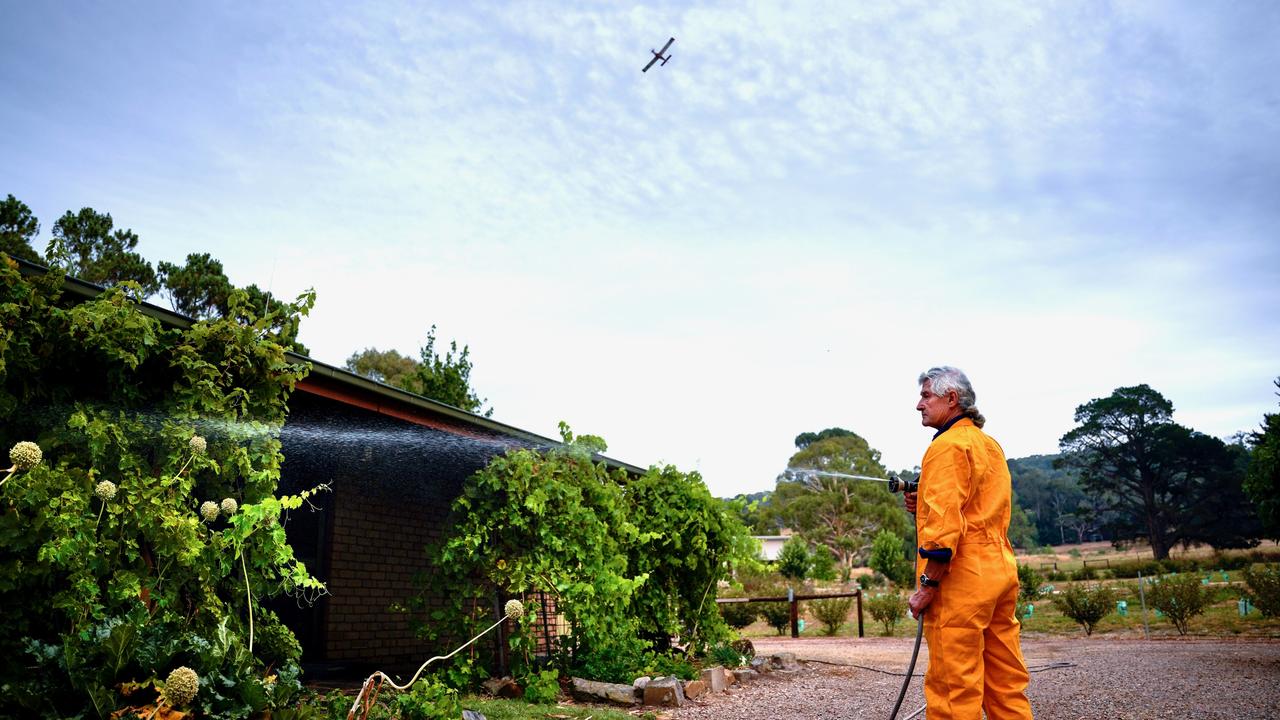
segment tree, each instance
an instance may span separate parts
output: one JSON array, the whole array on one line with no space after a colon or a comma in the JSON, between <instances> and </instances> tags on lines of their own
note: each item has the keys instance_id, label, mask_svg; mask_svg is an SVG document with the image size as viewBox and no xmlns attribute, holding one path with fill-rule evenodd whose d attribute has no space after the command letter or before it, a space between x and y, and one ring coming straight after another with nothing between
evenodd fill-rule
<instances>
[{"instance_id":1,"label":"tree","mask_svg":"<svg viewBox=\"0 0 1280 720\"><path fill-rule=\"evenodd\" d=\"M223 264L206 253L198 254L192 253L187 256L185 265L181 266L163 261L157 264L157 276L174 310L190 317L201 319L221 317L227 313L230 293L233 287L223 270Z\"/></svg>"},{"instance_id":2,"label":"tree","mask_svg":"<svg viewBox=\"0 0 1280 720\"><path fill-rule=\"evenodd\" d=\"M910 519L899 501L882 483L814 475L803 475L797 479L779 478L768 513L783 525L794 529L811 543L824 545L837 554L842 570L851 570L855 561L869 551L874 534L885 528L904 536L910 534ZM860 436L850 433L813 442L792 456L788 465L793 468L821 470L878 477L887 476L879 454Z\"/></svg>"},{"instance_id":3,"label":"tree","mask_svg":"<svg viewBox=\"0 0 1280 720\"><path fill-rule=\"evenodd\" d=\"M1242 541L1234 525L1247 532L1248 502L1237 508L1224 508L1225 517L1198 521L1205 507L1229 498L1237 502L1243 498L1231 489L1240 485L1240 465L1221 441L1190 430L1172 421L1173 404L1146 384L1119 388L1106 398L1095 399L1077 408L1074 419L1079 425L1061 438L1060 445L1066 454L1063 462L1082 471L1082 486L1105 508L1116 513L1112 522L1119 537L1146 536L1156 559L1165 559L1176 542L1206 542L1232 547Z\"/></svg>"},{"instance_id":4,"label":"tree","mask_svg":"<svg viewBox=\"0 0 1280 720\"><path fill-rule=\"evenodd\" d=\"M44 263L44 258L34 249L32 242L39 234L40 225L29 207L10 194L0 205L0 251L14 257L40 263Z\"/></svg>"},{"instance_id":5,"label":"tree","mask_svg":"<svg viewBox=\"0 0 1280 720\"><path fill-rule=\"evenodd\" d=\"M187 256L185 264L181 266L163 261L159 263L156 278L157 288L162 286L174 310L197 320L228 318L244 322L250 317L269 319L269 336L288 349L301 354L308 354L308 349L296 339L300 330L301 314L285 312L289 305L255 285L237 289L225 275L222 263L206 253L198 254L192 253Z\"/></svg>"},{"instance_id":6,"label":"tree","mask_svg":"<svg viewBox=\"0 0 1280 720\"><path fill-rule=\"evenodd\" d=\"M382 351L369 347L362 351L351 355L347 360L345 366L347 370L384 384L418 393L417 376L418 362L393 350Z\"/></svg>"},{"instance_id":7,"label":"tree","mask_svg":"<svg viewBox=\"0 0 1280 720\"><path fill-rule=\"evenodd\" d=\"M1244 489L1256 505L1261 522L1268 537L1275 539L1280 538L1280 413L1267 413L1264 417L1260 428L1249 435L1250 457ZM1280 389L1280 377L1273 382Z\"/></svg>"},{"instance_id":8,"label":"tree","mask_svg":"<svg viewBox=\"0 0 1280 720\"><path fill-rule=\"evenodd\" d=\"M432 325L428 333L427 342L420 350L420 360L413 360L393 350L381 351L371 347L350 356L346 362L346 369L374 380L448 404L466 411L491 417L492 408L479 412L488 399L480 399L470 385L471 362L469 358L469 347L464 346L459 353L456 341L451 341L449 349L442 358L435 350L436 326Z\"/></svg>"},{"instance_id":9,"label":"tree","mask_svg":"<svg viewBox=\"0 0 1280 720\"><path fill-rule=\"evenodd\" d=\"M126 281L136 282L141 287L144 298L160 289L155 270L141 255L134 251L139 239L137 235L128 229L114 229L111 215L97 212L88 206L75 215L68 210L54 225L53 238L45 252L51 263L62 264L68 275L109 288Z\"/></svg>"},{"instance_id":10,"label":"tree","mask_svg":"<svg viewBox=\"0 0 1280 720\"><path fill-rule=\"evenodd\" d=\"M469 346L464 346L459 352L456 340L450 342L450 348L442 357L435 351L436 326L432 325L428 333L427 342L421 349L419 367L415 370L416 382L420 388L419 393L424 396L485 417L492 416L492 407L482 413L481 409L487 401L476 394L470 384L470 373L473 365L469 359Z\"/></svg>"},{"instance_id":11,"label":"tree","mask_svg":"<svg viewBox=\"0 0 1280 720\"><path fill-rule=\"evenodd\" d=\"M1082 529L1075 513L1084 505L1091 505L1089 498L1080 487L1078 472L1062 463L1062 455L1033 455L1031 457L1008 460L1016 503L1025 510L1028 518L1034 524L1037 542L1066 544L1068 529L1076 531L1078 538L1081 531L1092 532L1098 528ZM1106 518L1098 518L1096 523L1103 524Z\"/></svg>"},{"instance_id":12,"label":"tree","mask_svg":"<svg viewBox=\"0 0 1280 720\"><path fill-rule=\"evenodd\" d=\"M856 438L856 433L845 429L836 427L826 429L817 433L811 432L805 432L798 435L794 441L797 448L801 450L816 442L833 438L854 436Z\"/></svg>"},{"instance_id":13,"label":"tree","mask_svg":"<svg viewBox=\"0 0 1280 720\"><path fill-rule=\"evenodd\" d=\"M1027 513L1019 502L1015 492L1012 499L1010 525L1008 529L1008 536L1011 543L1016 547L1027 549L1035 547L1038 541L1036 528L1031 522Z\"/></svg>"}]
</instances>

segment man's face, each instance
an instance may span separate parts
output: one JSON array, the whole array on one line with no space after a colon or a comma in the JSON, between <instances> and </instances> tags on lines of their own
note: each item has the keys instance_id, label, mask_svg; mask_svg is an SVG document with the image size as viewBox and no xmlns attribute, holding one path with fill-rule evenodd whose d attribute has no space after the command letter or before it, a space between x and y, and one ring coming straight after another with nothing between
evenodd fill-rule
<instances>
[{"instance_id":1,"label":"man's face","mask_svg":"<svg viewBox=\"0 0 1280 720\"><path fill-rule=\"evenodd\" d=\"M934 394L931 389L931 380L926 380L921 387L920 398L916 408L922 415L922 425L934 428L941 428L956 412L958 408L958 401L957 392L951 391L940 397Z\"/></svg>"}]
</instances>

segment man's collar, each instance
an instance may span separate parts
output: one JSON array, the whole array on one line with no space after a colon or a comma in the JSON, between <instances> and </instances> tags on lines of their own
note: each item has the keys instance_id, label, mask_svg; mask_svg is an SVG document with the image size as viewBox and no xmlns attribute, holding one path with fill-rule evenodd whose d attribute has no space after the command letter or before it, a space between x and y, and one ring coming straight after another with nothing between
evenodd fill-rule
<instances>
[{"instance_id":1,"label":"man's collar","mask_svg":"<svg viewBox=\"0 0 1280 720\"><path fill-rule=\"evenodd\" d=\"M932 439L936 439L948 430L959 421L964 419L968 416L962 413L957 415L949 420L942 426L936 432Z\"/></svg>"}]
</instances>

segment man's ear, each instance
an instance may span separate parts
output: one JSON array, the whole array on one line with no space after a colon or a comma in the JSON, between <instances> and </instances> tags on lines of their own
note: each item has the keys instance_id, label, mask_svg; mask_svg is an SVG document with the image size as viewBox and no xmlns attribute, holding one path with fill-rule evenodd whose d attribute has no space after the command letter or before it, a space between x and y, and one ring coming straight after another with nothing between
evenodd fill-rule
<instances>
[{"instance_id":1,"label":"man's ear","mask_svg":"<svg viewBox=\"0 0 1280 720\"><path fill-rule=\"evenodd\" d=\"M947 392L947 401L949 406L953 405L958 406L958 392L954 390Z\"/></svg>"}]
</instances>

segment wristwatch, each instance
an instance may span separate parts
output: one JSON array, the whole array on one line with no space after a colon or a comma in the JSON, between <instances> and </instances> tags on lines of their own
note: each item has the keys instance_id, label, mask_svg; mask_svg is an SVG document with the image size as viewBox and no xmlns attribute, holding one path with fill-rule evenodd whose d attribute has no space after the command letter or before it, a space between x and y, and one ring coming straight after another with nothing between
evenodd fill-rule
<instances>
[{"instance_id":1,"label":"wristwatch","mask_svg":"<svg viewBox=\"0 0 1280 720\"><path fill-rule=\"evenodd\" d=\"M922 573L919 578L919 582L922 587L938 588L940 586L940 582L931 578L926 574Z\"/></svg>"}]
</instances>

